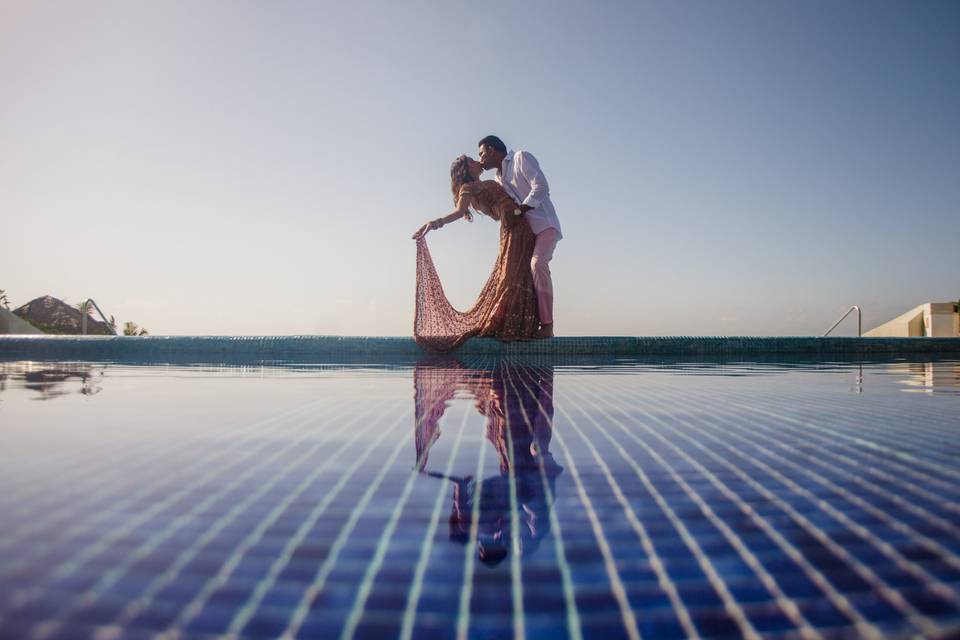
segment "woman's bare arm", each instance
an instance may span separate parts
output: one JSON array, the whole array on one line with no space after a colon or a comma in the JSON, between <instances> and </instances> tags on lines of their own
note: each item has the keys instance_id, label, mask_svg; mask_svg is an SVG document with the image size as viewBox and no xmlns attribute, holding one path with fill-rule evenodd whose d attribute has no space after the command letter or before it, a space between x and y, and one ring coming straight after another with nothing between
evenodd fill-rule
<instances>
[{"instance_id":1,"label":"woman's bare arm","mask_svg":"<svg viewBox=\"0 0 960 640\"><path fill-rule=\"evenodd\" d=\"M413 239L418 239L431 230L438 229L447 224L463 217L469 217L468 213L472 198L467 196L461 196L458 201L457 208L453 211L445 216L430 221L421 226L413 236Z\"/></svg>"}]
</instances>

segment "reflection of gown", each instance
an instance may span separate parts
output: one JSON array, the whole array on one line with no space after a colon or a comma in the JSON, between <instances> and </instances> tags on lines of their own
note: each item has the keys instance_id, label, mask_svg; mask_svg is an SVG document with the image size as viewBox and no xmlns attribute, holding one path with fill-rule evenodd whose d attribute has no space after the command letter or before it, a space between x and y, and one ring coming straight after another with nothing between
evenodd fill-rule
<instances>
[{"instance_id":1,"label":"reflection of gown","mask_svg":"<svg viewBox=\"0 0 960 640\"><path fill-rule=\"evenodd\" d=\"M465 183L461 189L461 197L470 196L476 209L500 222L499 253L492 272L473 306L465 312L456 311L446 298L424 237L417 240L417 274L414 337L418 344L430 351L441 352L453 350L472 336L488 336L504 341L529 339L538 329L539 319L530 263L535 243L535 236L524 218L513 213L517 206L500 185L493 181Z\"/></svg>"},{"instance_id":2,"label":"reflection of gown","mask_svg":"<svg viewBox=\"0 0 960 640\"><path fill-rule=\"evenodd\" d=\"M466 391L476 399L476 408L487 420L485 437L498 451L500 474L483 480L479 487L472 477L448 478L455 482L450 528L451 538L462 543L467 542L474 501L479 500L478 534L482 560L497 562L506 555L506 545L510 538L510 518L509 475L512 469L516 482L521 547L525 555L537 548L540 541L550 530L547 493L554 494L556 478L563 470L554 460L549 448L552 435L553 397L553 373L550 367L528 368L502 363L492 369L469 369L451 359L429 365L418 365L414 371L416 428L415 437L418 470L425 471L430 448L439 437L439 422L448 403L458 391Z\"/></svg>"}]
</instances>

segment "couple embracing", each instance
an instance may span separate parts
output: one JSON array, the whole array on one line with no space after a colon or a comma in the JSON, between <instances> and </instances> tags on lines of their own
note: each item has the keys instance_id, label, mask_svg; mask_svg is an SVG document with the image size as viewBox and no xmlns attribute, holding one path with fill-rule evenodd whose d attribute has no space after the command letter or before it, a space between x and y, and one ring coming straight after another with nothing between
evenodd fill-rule
<instances>
[{"instance_id":1,"label":"couple embracing","mask_svg":"<svg viewBox=\"0 0 960 640\"><path fill-rule=\"evenodd\" d=\"M553 288L549 265L556 245L562 236L559 221L549 195L549 186L534 156L527 151L509 151L501 139L491 135L479 141L479 162L468 156L459 156L451 166L451 188L456 208L449 214L424 224L413 236L417 243L417 276L414 336L418 344L430 351L441 352L455 349L472 336L494 337L504 342L553 337ZM426 233L462 218L472 221L471 209L500 222L499 252L492 272L473 306L462 312L455 309L446 298L426 244ZM496 170L496 180L480 180L483 170Z\"/></svg>"}]
</instances>

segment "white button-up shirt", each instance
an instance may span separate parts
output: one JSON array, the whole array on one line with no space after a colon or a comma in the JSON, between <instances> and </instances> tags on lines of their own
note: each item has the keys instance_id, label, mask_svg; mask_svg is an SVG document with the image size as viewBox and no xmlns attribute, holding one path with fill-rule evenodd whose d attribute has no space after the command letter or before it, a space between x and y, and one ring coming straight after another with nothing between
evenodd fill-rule
<instances>
[{"instance_id":1,"label":"white button-up shirt","mask_svg":"<svg viewBox=\"0 0 960 640\"><path fill-rule=\"evenodd\" d=\"M558 240L562 235L561 227L549 194L549 186L535 157L530 152L510 150L502 162L501 170L496 177L496 181L518 202L533 208L524 214L534 234L538 234L550 227L557 229Z\"/></svg>"}]
</instances>

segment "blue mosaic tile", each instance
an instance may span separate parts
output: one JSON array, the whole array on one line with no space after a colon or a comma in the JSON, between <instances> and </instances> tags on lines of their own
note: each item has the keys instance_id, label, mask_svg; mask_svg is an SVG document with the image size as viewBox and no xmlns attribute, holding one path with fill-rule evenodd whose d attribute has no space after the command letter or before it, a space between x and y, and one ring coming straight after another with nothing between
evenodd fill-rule
<instances>
[{"instance_id":1,"label":"blue mosaic tile","mask_svg":"<svg viewBox=\"0 0 960 640\"><path fill-rule=\"evenodd\" d=\"M480 340L454 357L419 359L403 340L217 339L0 342L0 431L5 443L0 456L0 637L239 637L456 639L483 638L602 638L944 636L960 633L960 454L958 426L960 363L942 355L901 361L822 359L827 351L876 355L917 343L783 339L565 339L506 349ZM140 357L203 357L236 347L239 353L215 366L164 366L121 362ZM820 354L818 359L710 360L705 354L760 351ZM640 349L698 355L690 359L600 358L605 349L635 355ZM43 390L27 382L39 368L80 373ZM71 350L96 357L60 363L42 357ZM256 355L291 355L288 363L254 364ZM397 359L349 364L346 360L389 352ZM39 359L17 361L11 350L37 348ZM98 381L93 395L81 380Z\"/></svg>"}]
</instances>

